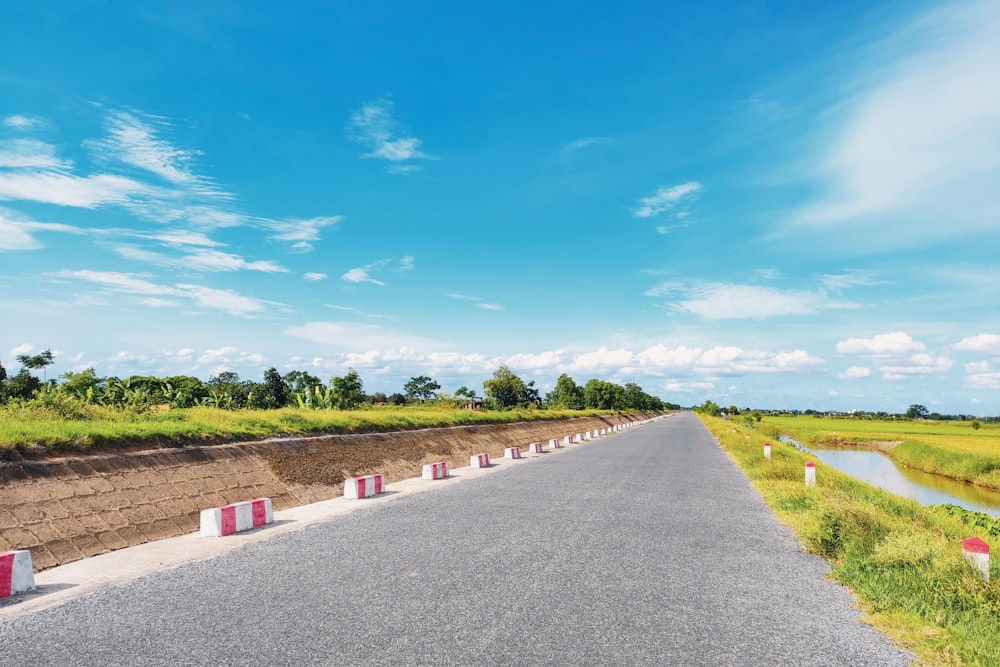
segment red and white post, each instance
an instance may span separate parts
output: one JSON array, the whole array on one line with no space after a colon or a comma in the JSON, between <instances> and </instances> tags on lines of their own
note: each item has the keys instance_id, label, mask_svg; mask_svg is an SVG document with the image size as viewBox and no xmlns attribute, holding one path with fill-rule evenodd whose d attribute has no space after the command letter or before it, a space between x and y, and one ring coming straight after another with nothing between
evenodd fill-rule
<instances>
[{"instance_id":1,"label":"red and white post","mask_svg":"<svg viewBox=\"0 0 1000 667\"><path fill-rule=\"evenodd\" d=\"M562 446L557 438L553 438L549 440L549 449L557 449L562 447Z\"/></svg>"},{"instance_id":2,"label":"red and white post","mask_svg":"<svg viewBox=\"0 0 1000 667\"><path fill-rule=\"evenodd\" d=\"M808 461L805 465L805 485L808 487L816 487L816 467L814 462Z\"/></svg>"},{"instance_id":3,"label":"red and white post","mask_svg":"<svg viewBox=\"0 0 1000 667\"><path fill-rule=\"evenodd\" d=\"M990 548L988 543L978 537L973 537L963 540L962 545L963 556L968 563L983 576L984 580L989 581L990 577Z\"/></svg>"},{"instance_id":4,"label":"red and white post","mask_svg":"<svg viewBox=\"0 0 1000 667\"><path fill-rule=\"evenodd\" d=\"M489 453L481 453L470 456L470 466L474 468L482 468L489 467L491 464Z\"/></svg>"},{"instance_id":5,"label":"red and white post","mask_svg":"<svg viewBox=\"0 0 1000 667\"><path fill-rule=\"evenodd\" d=\"M522 459L520 447L511 447L509 448L505 448L504 453L504 457L508 459Z\"/></svg>"},{"instance_id":6,"label":"red and white post","mask_svg":"<svg viewBox=\"0 0 1000 667\"><path fill-rule=\"evenodd\" d=\"M764 458L769 460L771 457L771 443L766 441L763 447Z\"/></svg>"},{"instance_id":7,"label":"red and white post","mask_svg":"<svg viewBox=\"0 0 1000 667\"><path fill-rule=\"evenodd\" d=\"M33 565L30 550L0 551L0 600L15 594L36 589L33 573Z\"/></svg>"},{"instance_id":8,"label":"red and white post","mask_svg":"<svg viewBox=\"0 0 1000 667\"><path fill-rule=\"evenodd\" d=\"M445 478L449 476L448 463L445 461L428 464L424 464L422 470L422 479L435 480Z\"/></svg>"},{"instance_id":9,"label":"red and white post","mask_svg":"<svg viewBox=\"0 0 1000 667\"><path fill-rule=\"evenodd\" d=\"M259 498L253 500L240 502L201 511L200 516L199 535L203 537L220 537L257 528L273 522L273 507L271 498Z\"/></svg>"},{"instance_id":10,"label":"red and white post","mask_svg":"<svg viewBox=\"0 0 1000 667\"><path fill-rule=\"evenodd\" d=\"M356 499L360 499L374 496L385 492L385 482L383 474L374 474L359 477L349 478L345 481L344 494L345 498Z\"/></svg>"},{"instance_id":11,"label":"red and white post","mask_svg":"<svg viewBox=\"0 0 1000 667\"><path fill-rule=\"evenodd\" d=\"M533 454L540 454L544 453L544 445L540 442L534 442L529 444L529 452Z\"/></svg>"}]
</instances>

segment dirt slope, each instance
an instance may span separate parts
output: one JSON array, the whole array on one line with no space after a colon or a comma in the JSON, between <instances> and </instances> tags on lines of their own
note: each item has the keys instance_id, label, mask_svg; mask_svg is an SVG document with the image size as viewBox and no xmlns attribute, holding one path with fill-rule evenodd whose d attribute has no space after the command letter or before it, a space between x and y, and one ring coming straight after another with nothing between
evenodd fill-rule
<instances>
[{"instance_id":1,"label":"dirt slope","mask_svg":"<svg viewBox=\"0 0 1000 667\"><path fill-rule=\"evenodd\" d=\"M446 459L453 466L468 465L468 455L485 451L498 458L505 448L605 427L652 415L624 415L561 421L441 428L393 433L282 439L214 446L87 456L0 464L0 550L30 548L36 571L135 544L198 531L199 510L258 497L271 497L276 510L340 496L345 477L374 472L386 473L389 482L419 476L422 464Z\"/></svg>"}]
</instances>

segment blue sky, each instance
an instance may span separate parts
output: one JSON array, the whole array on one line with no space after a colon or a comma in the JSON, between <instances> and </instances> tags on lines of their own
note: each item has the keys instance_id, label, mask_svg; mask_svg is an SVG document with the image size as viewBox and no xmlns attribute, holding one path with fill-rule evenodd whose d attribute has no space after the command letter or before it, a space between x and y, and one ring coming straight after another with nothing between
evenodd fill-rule
<instances>
[{"instance_id":1,"label":"blue sky","mask_svg":"<svg viewBox=\"0 0 1000 667\"><path fill-rule=\"evenodd\" d=\"M296 3L293 10L268 2L0 2L0 363L16 369L15 354L54 350L54 374L94 367L100 375L191 374L205 379L226 369L258 380L266 368L303 369L327 379L355 367L369 391L397 391L410 376L431 375L448 391L481 384L500 363L549 390L558 374L636 383L668 401L746 406L903 411L913 402L941 412L997 415L1000 402L1000 2L625 2L611 3Z\"/></svg>"}]
</instances>

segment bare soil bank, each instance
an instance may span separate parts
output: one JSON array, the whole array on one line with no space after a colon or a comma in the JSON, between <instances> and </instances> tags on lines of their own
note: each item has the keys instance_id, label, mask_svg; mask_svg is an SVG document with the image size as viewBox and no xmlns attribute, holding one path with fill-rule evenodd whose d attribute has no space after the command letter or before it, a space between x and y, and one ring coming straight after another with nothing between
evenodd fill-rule
<instances>
[{"instance_id":1,"label":"bare soil bank","mask_svg":"<svg viewBox=\"0 0 1000 667\"><path fill-rule=\"evenodd\" d=\"M278 439L223 445L106 454L0 464L0 550L30 549L36 571L128 546L197 531L200 510L258 497L271 497L276 510L341 496L345 477L375 472L386 473L389 483L419 475L424 463L446 460L453 466L466 466L471 453L489 452L492 457L501 457L504 449L653 416L640 414L582 418L562 421L450 427L388 433Z\"/></svg>"}]
</instances>

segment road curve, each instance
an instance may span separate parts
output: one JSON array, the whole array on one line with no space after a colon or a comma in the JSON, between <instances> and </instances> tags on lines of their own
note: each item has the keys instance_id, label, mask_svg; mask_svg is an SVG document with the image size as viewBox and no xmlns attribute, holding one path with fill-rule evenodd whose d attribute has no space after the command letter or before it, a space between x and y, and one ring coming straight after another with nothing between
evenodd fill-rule
<instances>
[{"instance_id":1,"label":"road curve","mask_svg":"<svg viewBox=\"0 0 1000 667\"><path fill-rule=\"evenodd\" d=\"M502 665L905 665L912 659L859 620L846 590L826 580L826 563L803 552L694 415L682 414L479 478L376 505L328 522L252 544L211 560L186 565L0 624L0 662L13 665L337 665L341 664Z\"/></svg>"}]
</instances>

